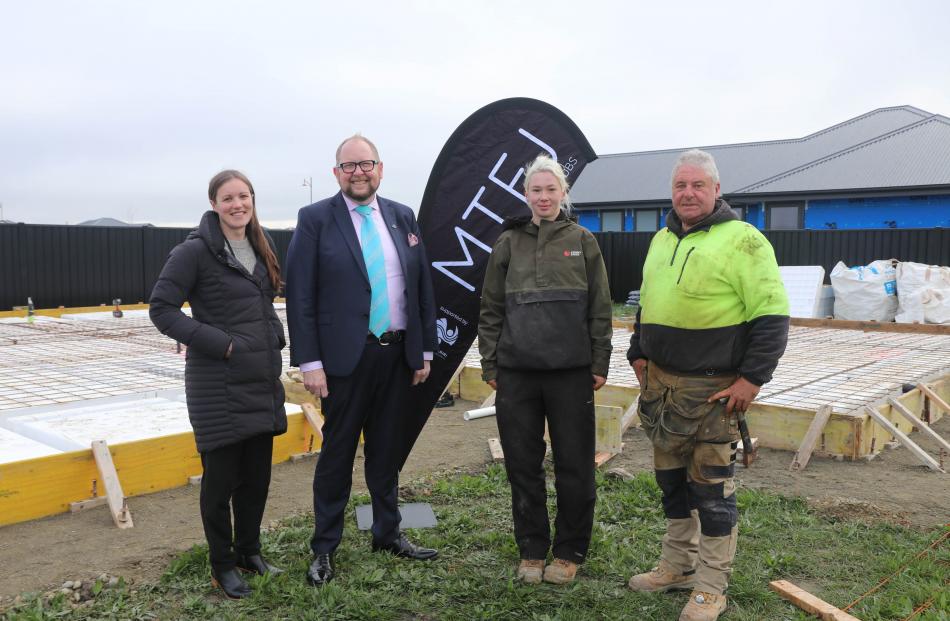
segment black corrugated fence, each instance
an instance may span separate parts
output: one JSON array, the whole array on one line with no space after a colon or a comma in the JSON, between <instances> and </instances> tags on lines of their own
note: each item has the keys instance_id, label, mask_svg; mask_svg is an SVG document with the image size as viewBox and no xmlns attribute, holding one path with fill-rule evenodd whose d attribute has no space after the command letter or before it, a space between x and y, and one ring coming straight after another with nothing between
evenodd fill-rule
<instances>
[{"instance_id":1,"label":"black corrugated fence","mask_svg":"<svg viewBox=\"0 0 950 621\"><path fill-rule=\"evenodd\" d=\"M185 239L191 229L143 227L91 227L58 225L0 224L0 310L8 310L15 306L25 306L30 296L36 308L95 306L119 298L126 304L146 301L171 249ZM283 230L269 231L277 247L279 260L283 262L292 232Z\"/></svg>"},{"instance_id":2,"label":"black corrugated fence","mask_svg":"<svg viewBox=\"0 0 950 621\"><path fill-rule=\"evenodd\" d=\"M37 308L91 306L109 303L119 297L125 304L146 301L170 250L187 236L189 229L144 227L125 228L19 224L2 224L0 228L0 311L26 305L29 295ZM950 229L884 229L880 230L805 230L764 232L773 245L780 265L823 265L827 275L839 259L850 265L863 265L877 259L894 259L937 265L950 265ZM604 255L614 300L624 301L629 291L640 288L641 269L653 233L595 233ZM277 248L279 260L283 263L292 233L286 230L269 230Z\"/></svg>"},{"instance_id":3,"label":"black corrugated fence","mask_svg":"<svg viewBox=\"0 0 950 621\"><path fill-rule=\"evenodd\" d=\"M950 265L950 229L938 228L934 229L815 230L763 231L774 247L779 265L822 265L826 272L826 284L832 268L840 261L850 266L865 265L877 259L888 259L944 266ZM639 289L642 278L641 270L653 233L594 233L604 253L613 299L619 302L625 301L630 290Z\"/></svg>"}]
</instances>

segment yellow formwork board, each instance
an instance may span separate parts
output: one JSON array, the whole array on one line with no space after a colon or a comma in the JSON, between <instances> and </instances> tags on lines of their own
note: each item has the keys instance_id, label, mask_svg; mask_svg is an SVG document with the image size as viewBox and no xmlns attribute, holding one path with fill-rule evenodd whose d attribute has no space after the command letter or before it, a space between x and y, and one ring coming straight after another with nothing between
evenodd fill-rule
<instances>
[{"instance_id":1,"label":"yellow formwork board","mask_svg":"<svg viewBox=\"0 0 950 621\"><path fill-rule=\"evenodd\" d=\"M0 526L69 511L70 503L92 498L94 485L99 496L105 492L90 448L61 454L0 465ZM109 446L124 494L130 497L185 485L190 477L203 472L192 432L177 434ZM302 413L288 414L288 432L274 438L273 463L285 461L293 454L317 451L320 447L320 438L315 435ZM134 516L134 502L131 507Z\"/></svg>"},{"instance_id":2,"label":"yellow formwork board","mask_svg":"<svg viewBox=\"0 0 950 621\"><path fill-rule=\"evenodd\" d=\"M48 309L37 309L33 312L36 316L59 317L64 314L71 314L101 312L114 310L114 306L105 304L100 306L80 307L76 307L68 308L64 307ZM27 317L27 309L20 310L0 311L0 318L23 317ZM120 304L121 310L147 310L150 305L143 303L139 304Z\"/></svg>"},{"instance_id":3,"label":"yellow formwork board","mask_svg":"<svg viewBox=\"0 0 950 621\"><path fill-rule=\"evenodd\" d=\"M862 455L879 452L884 444L892 440L892 435L869 416L861 413L862 423L861 427L862 439ZM918 418L923 418L924 406L926 399L918 388L900 396L896 399ZM895 411L893 407L888 404L876 405L876 409L884 416L897 428L906 434L910 435L914 428L908 420ZM950 401L950 376L945 376L934 381L925 382L944 401ZM938 421L947 414L934 404L929 403L929 416L931 424Z\"/></svg>"},{"instance_id":4,"label":"yellow formwork board","mask_svg":"<svg viewBox=\"0 0 950 621\"><path fill-rule=\"evenodd\" d=\"M841 456L847 459L866 457L881 450L883 443L890 440L889 434L863 413L847 413L835 412L830 418L824 429L815 452L819 454ZM760 446L791 451L797 450L815 415L814 409L763 403L754 403L747 414L751 435L758 438ZM481 380L481 369L467 366L459 376L459 392L461 398L476 401L484 400L491 392L491 388ZM596 404L618 406L625 409L635 401L639 388L608 384L595 394ZM923 400L918 389L900 396L900 401L917 415L921 414ZM950 376L927 382L941 398L950 399ZM903 431L910 432L910 425L905 419L890 411L890 406L881 406L881 410ZM931 421L939 420L944 414L931 405Z\"/></svg>"}]
</instances>

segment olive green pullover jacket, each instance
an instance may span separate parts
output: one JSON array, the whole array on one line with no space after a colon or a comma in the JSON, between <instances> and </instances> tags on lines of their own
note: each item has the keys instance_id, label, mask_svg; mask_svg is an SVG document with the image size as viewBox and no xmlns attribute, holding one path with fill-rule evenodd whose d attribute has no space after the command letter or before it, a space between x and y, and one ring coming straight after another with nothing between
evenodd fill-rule
<instances>
[{"instance_id":1,"label":"olive green pullover jacket","mask_svg":"<svg viewBox=\"0 0 950 621\"><path fill-rule=\"evenodd\" d=\"M592 374L607 377L611 348L611 302L606 270L600 249L592 233L561 214L556 221L542 220L539 226L524 218L506 221L506 228L496 242L489 260L482 291L478 336L484 381L495 379L497 367L525 370L555 370L590 367Z\"/></svg>"},{"instance_id":2,"label":"olive green pullover jacket","mask_svg":"<svg viewBox=\"0 0 950 621\"><path fill-rule=\"evenodd\" d=\"M738 220L726 202L719 199L713 212L686 233L674 211L667 215L667 226L653 237L644 265L637 322L627 357L632 361L641 358L651 359L661 367L680 374L709 374L735 371L754 384L761 386L769 381L786 346L789 322L789 305L772 246L754 226Z\"/></svg>"}]
</instances>

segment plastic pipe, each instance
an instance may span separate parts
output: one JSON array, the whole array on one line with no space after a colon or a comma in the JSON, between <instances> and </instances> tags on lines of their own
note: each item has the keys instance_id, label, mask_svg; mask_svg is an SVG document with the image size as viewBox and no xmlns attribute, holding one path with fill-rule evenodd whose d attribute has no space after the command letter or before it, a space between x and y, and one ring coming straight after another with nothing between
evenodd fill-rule
<instances>
[{"instance_id":1,"label":"plastic pipe","mask_svg":"<svg viewBox=\"0 0 950 621\"><path fill-rule=\"evenodd\" d=\"M496 410L494 406L482 408L465 411L463 415L463 420L468 421L484 417L493 416L496 414Z\"/></svg>"}]
</instances>

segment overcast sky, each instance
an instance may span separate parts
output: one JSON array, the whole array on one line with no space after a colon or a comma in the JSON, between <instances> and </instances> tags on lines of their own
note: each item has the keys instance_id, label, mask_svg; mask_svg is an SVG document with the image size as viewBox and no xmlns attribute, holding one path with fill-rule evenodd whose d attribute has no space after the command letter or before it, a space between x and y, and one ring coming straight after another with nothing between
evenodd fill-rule
<instances>
[{"instance_id":1,"label":"overcast sky","mask_svg":"<svg viewBox=\"0 0 950 621\"><path fill-rule=\"evenodd\" d=\"M334 193L333 153L340 139L357 131L376 141L386 168L380 194L417 207L435 159L450 133L473 111L495 100L515 96L535 97L558 107L577 123L598 154L800 137L880 107L908 104L950 117L950 4L942 1L656 2L582 0L573 2L339 1L288 2L87 0L4 1L0 13L0 201L3 219L41 223L75 223L104 215L127 221L193 225L207 207L207 180L222 167L240 168L254 181L260 218L271 225L290 226L311 195L301 181L312 176L314 201Z\"/></svg>"}]
</instances>

